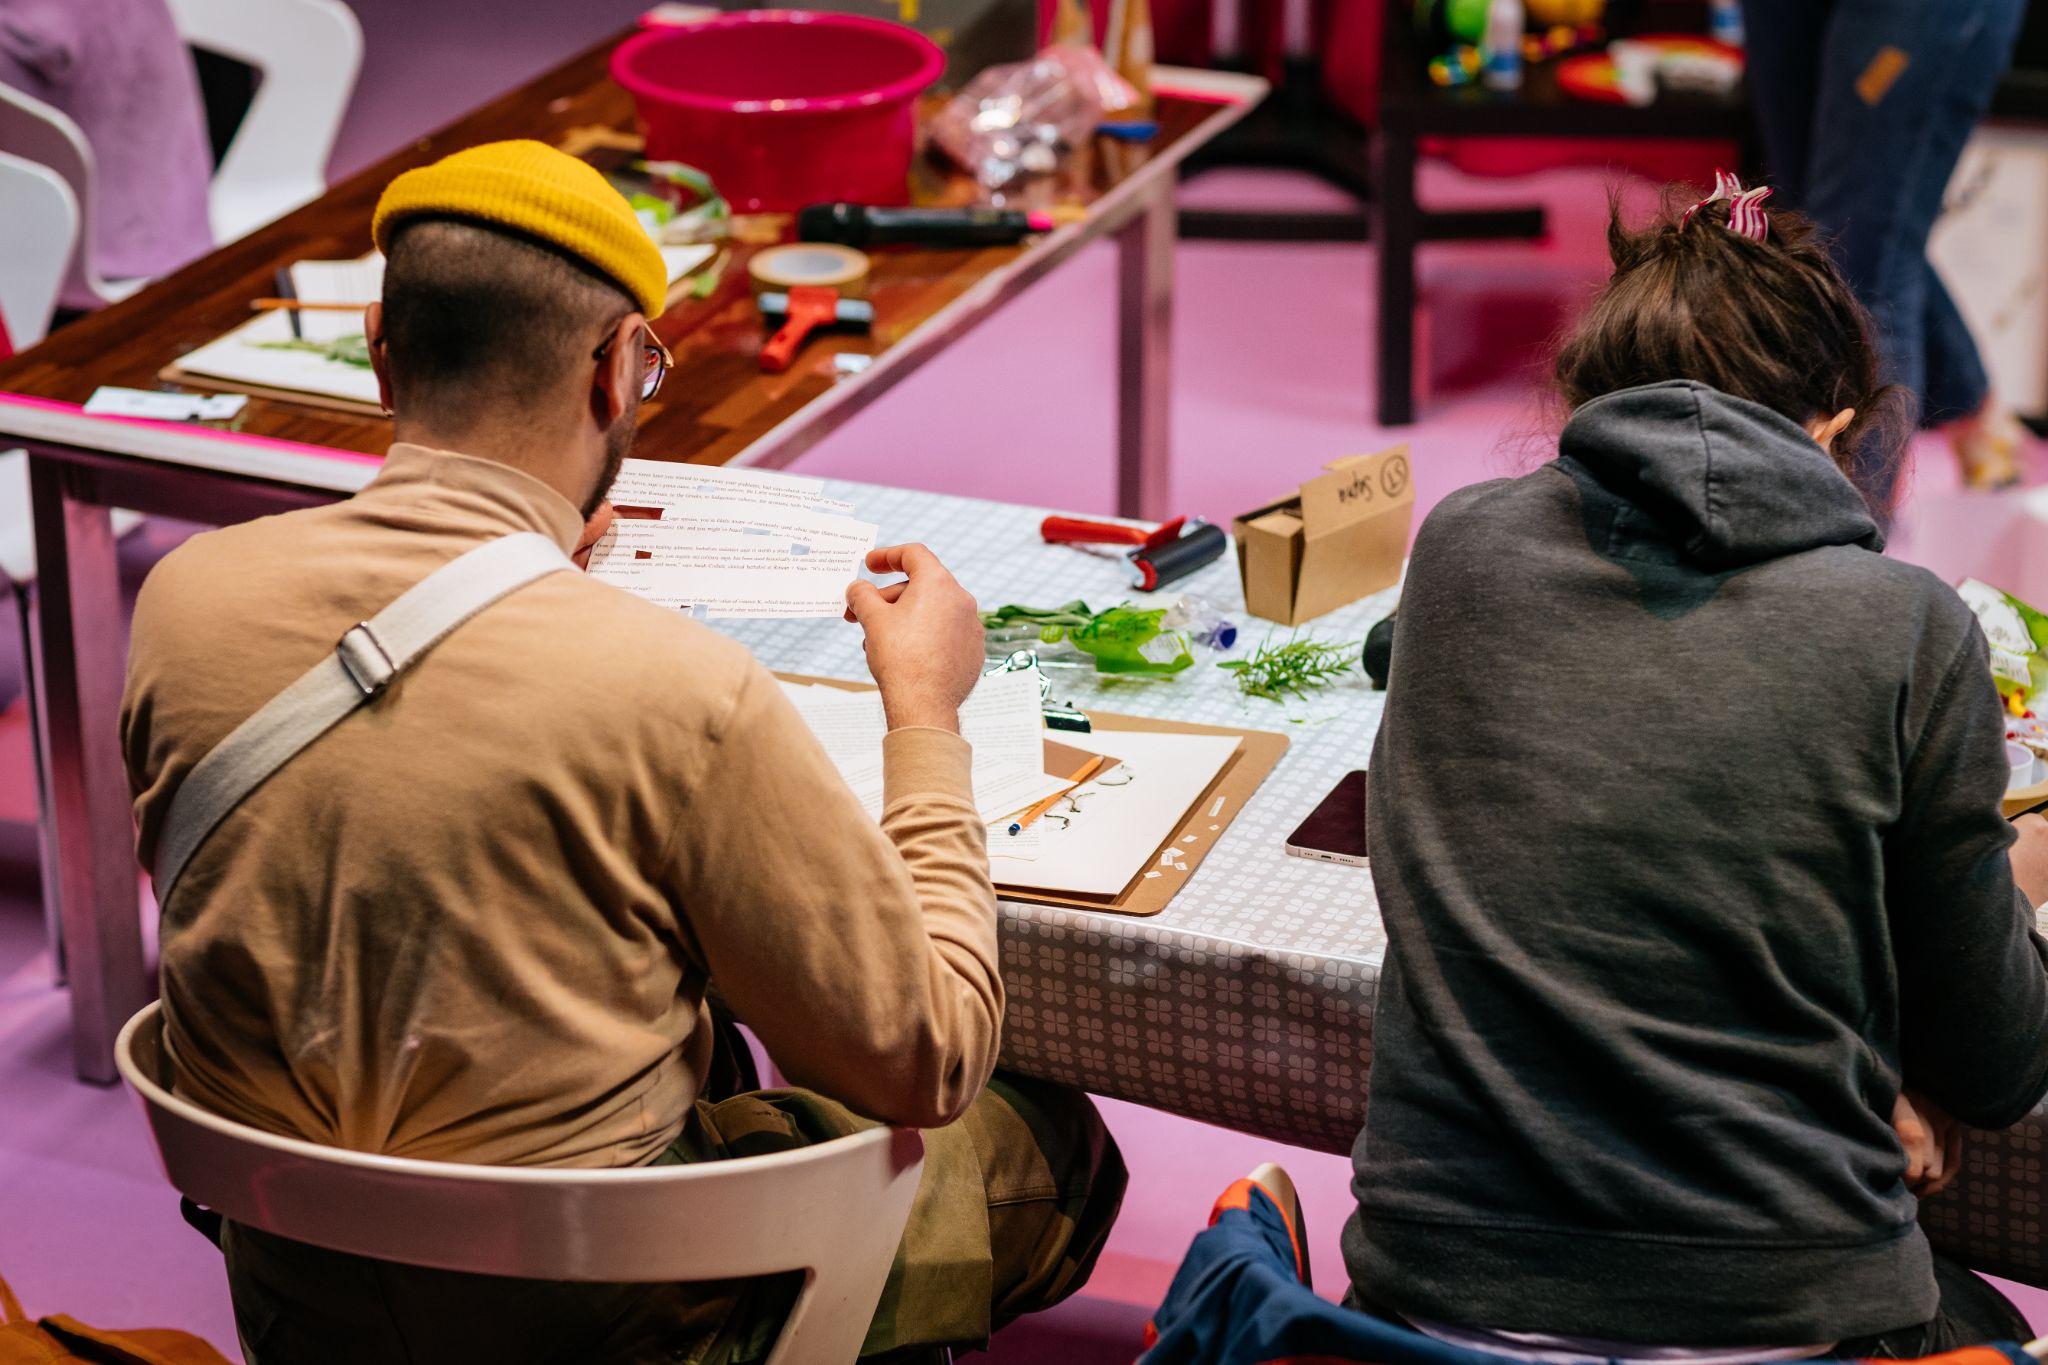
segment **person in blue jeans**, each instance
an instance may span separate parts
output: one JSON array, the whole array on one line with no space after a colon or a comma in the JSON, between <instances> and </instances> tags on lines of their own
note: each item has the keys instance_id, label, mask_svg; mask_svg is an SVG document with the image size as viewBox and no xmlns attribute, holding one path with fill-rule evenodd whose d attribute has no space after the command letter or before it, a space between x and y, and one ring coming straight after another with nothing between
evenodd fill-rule
<instances>
[{"instance_id":1,"label":"person in blue jeans","mask_svg":"<svg viewBox=\"0 0 2048 1365\"><path fill-rule=\"evenodd\" d=\"M1890 379L1918 396L1920 425L1946 427L1967 486L1994 487L2016 482L2024 432L1997 400L1970 331L1925 254L1955 164L2009 64L2026 0L1743 0L1751 89L1778 205L1798 208L1833 236L1839 265L1876 324ZM1888 505L1896 490L1888 478L1875 491Z\"/></svg>"}]
</instances>

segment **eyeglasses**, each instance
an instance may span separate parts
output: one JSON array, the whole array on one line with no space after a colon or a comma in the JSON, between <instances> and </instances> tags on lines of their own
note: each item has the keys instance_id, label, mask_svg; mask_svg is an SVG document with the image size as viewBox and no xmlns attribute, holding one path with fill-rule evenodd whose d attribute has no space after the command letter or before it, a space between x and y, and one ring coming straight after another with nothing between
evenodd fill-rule
<instances>
[{"instance_id":1,"label":"eyeglasses","mask_svg":"<svg viewBox=\"0 0 2048 1365\"><path fill-rule=\"evenodd\" d=\"M652 399L660 389L666 375L674 363L673 356L645 322L641 324L642 340L641 344L643 371L641 394L643 401ZM605 359L612 345L612 339L608 338L593 352L593 359L601 361Z\"/></svg>"}]
</instances>

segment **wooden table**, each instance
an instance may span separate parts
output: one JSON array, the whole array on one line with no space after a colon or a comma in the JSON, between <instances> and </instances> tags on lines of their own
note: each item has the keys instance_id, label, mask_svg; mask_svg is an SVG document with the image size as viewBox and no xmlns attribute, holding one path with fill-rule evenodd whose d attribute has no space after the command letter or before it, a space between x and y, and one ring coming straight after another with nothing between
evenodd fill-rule
<instances>
[{"instance_id":1,"label":"wooden table","mask_svg":"<svg viewBox=\"0 0 2048 1365\"><path fill-rule=\"evenodd\" d=\"M137 909L132 821L116 726L125 663L110 507L219 524L345 496L369 479L390 435L386 420L252 398L234 434L86 418L72 409L101 384L153 387L164 365L247 319L250 299L271 294L274 268L300 258L347 258L367 252L373 204L392 176L471 144L514 136L565 142L632 128L631 102L604 74L610 39L337 186L311 205L66 328L0 367L0 437L28 449L41 584L29 660L41 677L41 745L49 786L45 833L71 980L75 1067L84 1079L113 1083L112 1041L121 1023L150 997ZM1161 512L1167 471L1174 192L1178 164L1264 97L1265 82L1246 76L1166 70L1161 73L1160 136L1145 145L1102 141L1076 151L1064 172L1035 186L1020 206L1083 205L1085 218L1016 247L953 251L877 250L869 292L879 315L873 336L821 339L784 375L761 375L754 359L764 332L746 287L744 246L711 298L678 302L655 326L676 355L680 373L642 413L641 456L774 467L786 465L1086 244L1110 237L1119 245L1119 509L1133 516ZM976 188L964 177L922 158L913 173L913 198L920 203L970 202ZM835 380L829 355L850 348L875 357L863 375ZM1041 401L1022 382L1004 401Z\"/></svg>"}]
</instances>

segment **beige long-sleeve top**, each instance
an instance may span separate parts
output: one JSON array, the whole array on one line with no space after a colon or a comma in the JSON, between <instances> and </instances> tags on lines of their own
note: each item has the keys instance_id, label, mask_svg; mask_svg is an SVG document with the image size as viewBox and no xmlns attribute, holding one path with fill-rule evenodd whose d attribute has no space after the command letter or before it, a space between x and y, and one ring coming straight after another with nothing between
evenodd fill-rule
<instances>
[{"instance_id":1,"label":"beige long-sleeve top","mask_svg":"<svg viewBox=\"0 0 2048 1365\"><path fill-rule=\"evenodd\" d=\"M934 1127L960 1114L994 1068L1003 1003L984 832L971 800L967 743L940 729L897 729L885 740L885 806L880 828L858 805L772 678L743 648L709 629L575 572L524 587L455 631L385 693L310 746L230 814L191 861L162 917L162 991L180 1089L206 1108L271 1130L364 1151L501 1164L624 1165L648 1160L677 1134L710 1058L704 992L710 978L791 1078L885 1121ZM495 462L400 444L370 487L349 501L197 535L154 569L137 603L122 731L147 867L178 784L217 742L377 610L446 561L502 533L537 530L572 548L582 528L577 509L537 479Z\"/></svg>"}]
</instances>

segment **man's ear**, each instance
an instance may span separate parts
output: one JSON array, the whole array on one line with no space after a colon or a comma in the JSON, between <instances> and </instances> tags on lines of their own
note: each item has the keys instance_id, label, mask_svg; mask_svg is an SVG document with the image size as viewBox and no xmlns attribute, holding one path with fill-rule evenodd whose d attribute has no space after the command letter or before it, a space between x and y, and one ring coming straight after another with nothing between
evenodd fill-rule
<instances>
[{"instance_id":1,"label":"man's ear","mask_svg":"<svg viewBox=\"0 0 2048 1365\"><path fill-rule=\"evenodd\" d=\"M604 349L604 355L595 368L591 391L591 413L600 430L608 430L635 405L642 381L644 368L640 340L645 319L638 311L628 314L616 324Z\"/></svg>"},{"instance_id":2,"label":"man's ear","mask_svg":"<svg viewBox=\"0 0 2048 1365\"><path fill-rule=\"evenodd\" d=\"M364 316L364 334L372 369L378 382L379 400L388 415L394 410L386 340L382 327L382 302L372 302L366 305Z\"/></svg>"}]
</instances>

